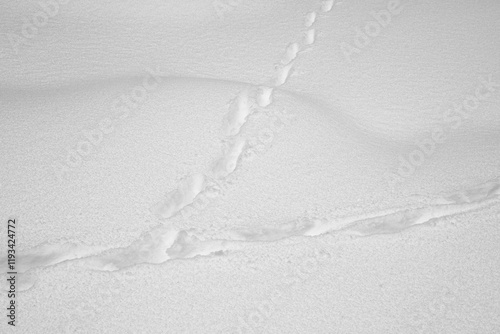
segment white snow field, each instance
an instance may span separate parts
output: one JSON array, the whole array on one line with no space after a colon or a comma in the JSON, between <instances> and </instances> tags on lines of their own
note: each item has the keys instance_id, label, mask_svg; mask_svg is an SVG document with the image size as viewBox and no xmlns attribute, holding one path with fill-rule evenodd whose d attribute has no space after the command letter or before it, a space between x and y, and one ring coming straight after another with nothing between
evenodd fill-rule
<instances>
[{"instance_id":1,"label":"white snow field","mask_svg":"<svg viewBox=\"0 0 500 334\"><path fill-rule=\"evenodd\" d=\"M1 333L500 333L500 3L496 0L298 0L200 0L90 1L42 0L0 2L0 217ZM9 241L15 238L15 268L8 267ZM8 230L8 219L16 220L15 237ZM9 281L15 269L15 285Z\"/></svg>"}]
</instances>

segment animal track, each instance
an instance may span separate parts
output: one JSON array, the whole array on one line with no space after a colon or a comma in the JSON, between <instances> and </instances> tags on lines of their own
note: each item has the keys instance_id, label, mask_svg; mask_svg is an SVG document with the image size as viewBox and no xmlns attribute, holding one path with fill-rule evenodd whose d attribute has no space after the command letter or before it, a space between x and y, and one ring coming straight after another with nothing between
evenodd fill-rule
<instances>
[{"instance_id":1,"label":"animal track","mask_svg":"<svg viewBox=\"0 0 500 334\"><path fill-rule=\"evenodd\" d=\"M212 171L215 177L218 178L224 177L233 172L236 168L239 159L246 145L246 140L241 138L236 138L229 146L225 155L217 161Z\"/></svg>"},{"instance_id":2,"label":"animal track","mask_svg":"<svg viewBox=\"0 0 500 334\"><path fill-rule=\"evenodd\" d=\"M188 258L242 248L249 241L270 241L295 236L305 236L325 233L335 227L325 219L311 220L300 219L282 225L278 228L268 228L246 231L233 231L229 233L235 239L204 240L203 236L187 231L168 229L162 225L153 228L127 247L112 249L68 243L56 245L43 245L35 247L22 255L20 263L24 263L19 272L27 272L37 267L45 267L72 260L81 260L84 265L99 270L115 270L142 263L161 263L171 259ZM235 171L240 160L251 148L242 133L242 129L252 116L256 106L265 109L273 107L273 95L276 88L286 83L292 73L293 65L301 50L298 42L291 42L286 48L277 70L270 82L246 88L239 92L231 102L224 120L224 132L225 136L222 156L218 157L213 166L208 166L207 170L187 176L178 183L177 188L167 193L164 198L155 204L150 210L161 220L167 219L181 212L184 208L191 207L200 195L211 193L217 194L221 191L207 191L208 180L212 177L219 182ZM310 11L304 16L305 34L304 45L312 45L315 41L317 29L311 28L318 18L316 11ZM327 13L333 8L334 0L321 1L321 12ZM351 230L361 231L360 225L354 221ZM372 233L378 229L370 225L369 229L362 229L368 233Z\"/></svg>"},{"instance_id":3,"label":"animal track","mask_svg":"<svg viewBox=\"0 0 500 334\"><path fill-rule=\"evenodd\" d=\"M248 89L244 89L246 90L241 91L231 104L230 103L229 111L226 118L226 136L233 136L238 134L241 128L246 121L248 116L251 114L251 103L249 99L249 93Z\"/></svg>"},{"instance_id":4,"label":"animal track","mask_svg":"<svg viewBox=\"0 0 500 334\"><path fill-rule=\"evenodd\" d=\"M305 20L305 26L309 28L310 27L313 25L316 19L316 12L311 12L307 14Z\"/></svg>"},{"instance_id":5,"label":"animal track","mask_svg":"<svg viewBox=\"0 0 500 334\"><path fill-rule=\"evenodd\" d=\"M379 215L360 217L354 222L348 219L317 225L312 229L308 231L308 235L319 235L333 228L333 226L342 226L340 230L349 234L364 236L379 234L396 233L415 225L425 224L436 219L476 210L482 208L499 201L500 197L500 184L498 178L470 189L465 190L443 195L435 200L435 204L427 207L412 209L403 209Z\"/></svg>"},{"instance_id":6,"label":"animal track","mask_svg":"<svg viewBox=\"0 0 500 334\"><path fill-rule=\"evenodd\" d=\"M321 11L324 12L328 12L332 10L335 0L323 0L321 6Z\"/></svg>"},{"instance_id":7,"label":"animal track","mask_svg":"<svg viewBox=\"0 0 500 334\"><path fill-rule=\"evenodd\" d=\"M314 44L315 40L315 36L316 32L315 29L310 29L305 33L304 42L306 45L310 45Z\"/></svg>"},{"instance_id":8,"label":"animal track","mask_svg":"<svg viewBox=\"0 0 500 334\"><path fill-rule=\"evenodd\" d=\"M296 58L300 49L298 43L292 43L288 45L285 51L285 54L281 61L282 66L283 65L287 65L288 64Z\"/></svg>"},{"instance_id":9,"label":"animal track","mask_svg":"<svg viewBox=\"0 0 500 334\"><path fill-rule=\"evenodd\" d=\"M205 175L198 173L183 179L178 185L177 189L166 194L164 199L156 204L153 208L153 212L160 218L169 218L178 212L184 207L192 203L197 195L204 190L205 180Z\"/></svg>"},{"instance_id":10,"label":"animal track","mask_svg":"<svg viewBox=\"0 0 500 334\"><path fill-rule=\"evenodd\" d=\"M277 71L276 76L274 80L274 87L278 87L284 84L287 80L291 72L292 66L293 66L293 62L292 62L287 65L280 67Z\"/></svg>"},{"instance_id":11,"label":"animal track","mask_svg":"<svg viewBox=\"0 0 500 334\"><path fill-rule=\"evenodd\" d=\"M273 87L260 86L258 89L257 100L258 105L261 107L266 107L270 105L272 102Z\"/></svg>"},{"instance_id":12,"label":"animal track","mask_svg":"<svg viewBox=\"0 0 500 334\"><path fill-rule=\"evenodd\" d=\"M255 105L261 108L268 108L272 105L274 89L285 84L292 72L294 62L300 51L300 45L296 42L291 42L286 48L284 56L281 60L274 77L270 83L243 89L230 103L224 122L225 143L226 147L223 147L223 155L217 159L213 166L203 173L190 176L180 182L176 190L171 191L160 201L153 206L151 210L160 219L167 219L177 214L184 208L190 205L205 188L205 175L211 175L217 179L225 178L235 171L239 162L241 161L240 157L252 157L252 148L247 143L247 139L240 136L241 130L253 113ZM317 14L314 10L305 15L305 27L310 28L305 34L304 44L311 45L315 40L316 30L311 27L317 19ZM321 1L321 12L328 12L333 8L334 0Z\"/></svg>"},{"instance_id":13,"label":"animal track","mask_svg":"<svg viewBox=\"0 0 500 334\"><path fill-rule=\"evenodd\" d=\"M229 231L231 238L209 239L192 231L182 231L162 226L153 228L130 245L124 248L106 249L102 247L79 245L75 244L43 245L34 248L20 255L20 273L28 272L34 268L51 266L65 261L78 260L86 267L104 271L112 271L143 263L159 264L174 259L185 259L228 251L241 250L250 242L269 242L292 237L310 237L330 233L364 237L382 234L395 234L417 225L429 224L438 219L484 208L500 203L500 180L496 179L472 188L442 195L434 199L434 204L418 208L401 208L385 210L381 212L337 219L315 218L299 218L274 228L261 228ZM0 274L6 273L5 268Z\"/></svg>"}]
</instances>

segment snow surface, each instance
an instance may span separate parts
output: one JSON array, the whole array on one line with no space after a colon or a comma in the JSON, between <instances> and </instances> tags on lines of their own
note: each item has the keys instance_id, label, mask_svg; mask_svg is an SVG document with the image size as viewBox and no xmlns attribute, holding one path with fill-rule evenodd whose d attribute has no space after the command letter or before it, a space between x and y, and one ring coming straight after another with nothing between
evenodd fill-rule
<instances>
[{"instance_id":1,"label":"snow surface","mask_svg":"<svg viewBox=\"0 0 500 334\"><path fill-rule=\"evenodd\" d=\"M247 1L243 0L83 1L42 0L0 3L0 210L2 222L17 216L18 281L16 329L2 319L1 332L46 333L500 333L500 41L499 1L362 0ZM0 264L3 291L1 301L7 306L7 263ZM7 229L1 224L1 258L6 258Z\"/></svg>"}]
</instances>

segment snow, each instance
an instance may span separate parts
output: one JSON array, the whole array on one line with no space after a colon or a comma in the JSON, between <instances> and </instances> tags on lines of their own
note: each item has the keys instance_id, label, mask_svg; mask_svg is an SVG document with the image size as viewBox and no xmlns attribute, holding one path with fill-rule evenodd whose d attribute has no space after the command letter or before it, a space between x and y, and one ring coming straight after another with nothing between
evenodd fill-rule
<instances>
[{"instance_id":1,"label":"snow","mask_svg":"<svg viewBox=\"0 0 500 334\"><path fill-rule=\"evenodd\" d=\"M255 1L214 0L172 1L105 1L101 3L43 0L0 4L0 204L2 221L16 215L18 222L17 329L2 321L1 332L44 333L381 333L491 333L500 332L500 225L500 46L498 40L500 5L495 1L359 0ZM7 264L0 264L3 291L1 300L7 307ZM0 249L5 258L7 228L2 222Z\"/></svg>"}]
</instances>

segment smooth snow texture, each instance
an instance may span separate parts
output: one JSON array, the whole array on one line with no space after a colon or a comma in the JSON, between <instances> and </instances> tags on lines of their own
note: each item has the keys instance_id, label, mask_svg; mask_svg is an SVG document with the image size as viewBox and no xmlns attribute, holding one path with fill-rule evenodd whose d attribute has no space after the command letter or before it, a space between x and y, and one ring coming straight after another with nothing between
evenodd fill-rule
<instances>
[{"instance_id":1,"label":"smooth snow texture","mask_svg":"<svg viewBox=\"0 0 500 334\"><path fill-rule=\"evenodd\" d=\"M28 38L22 33L44 5L30 2L0 4L0 205L4 215L19 216L18 249L19 332L191 333L324 333L497 332L499 306L500 182L500 45L498 40L500 5L492 0L475 3L463 1L337 1L333 0L283 1L108 1L101 3L67 2ZM3 290L8 270L0 265Z\"/></svg>"},{"instance_id":2,"label":"smooth snow texture","mask_svg":"<svg viewBox=\"0 0 500 334\"><path fill-rule=\"evenodd\" d=\"M207 239L193 231L178 231L157 227L146 233L128 247L115 249L106 249L102 247L90 247L76 244L46 245L32 249L31 254L24 255L22 259L23 266L19 270L22 274L33 268L51 266L64 261L83 259L85 263L94 269L112 271L138 264L147 263L161 263L171 259L188 258L213 254L230 250L238 250L244 247L245 242L271 241L300 236L316 236L327 233L344 233L348 235L363 236L397 233L416 225L431 224L441 218L484 208L500 202L500 180L493 180L473 188L444 195L434 200L437 203L448 202L444 204L435 204L420 208L407 209L403 208L387 210L383 212L361 216L347 217L330 221L321 218L311 219L305 218L281 224L278 228L261 228L232 231L233 239Z\"/></svg>"}]
</instances>

